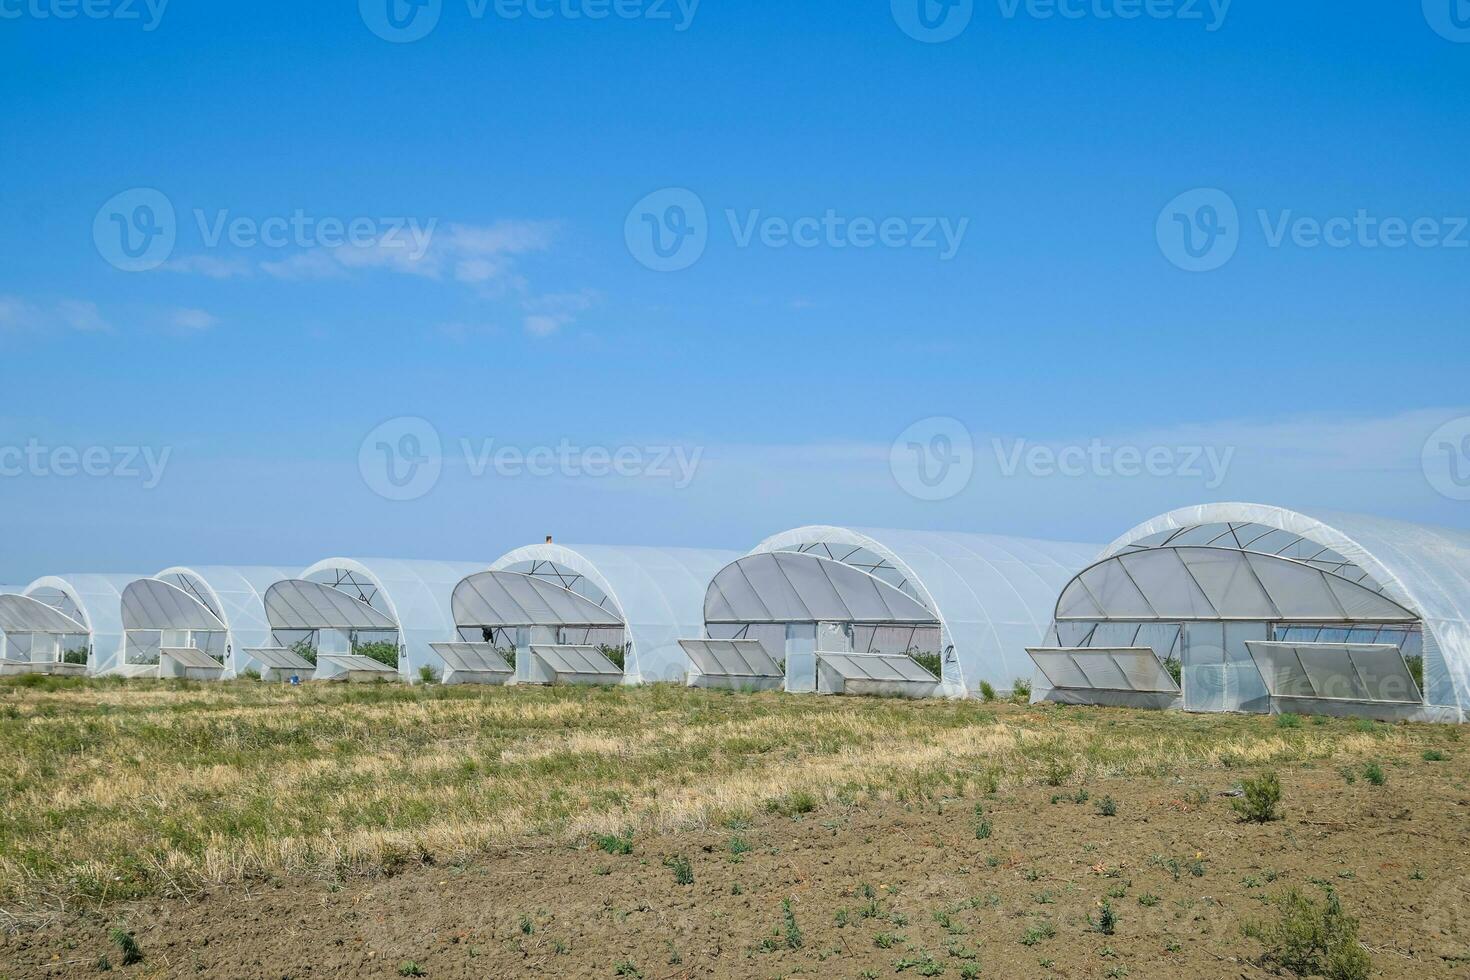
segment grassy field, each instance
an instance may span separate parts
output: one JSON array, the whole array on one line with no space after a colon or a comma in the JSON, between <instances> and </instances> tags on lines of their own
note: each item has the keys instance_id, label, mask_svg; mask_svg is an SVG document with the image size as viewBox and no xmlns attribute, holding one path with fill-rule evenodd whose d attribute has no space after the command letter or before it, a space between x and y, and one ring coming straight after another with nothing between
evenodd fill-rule
<instances>
[{"instance_id":1,"label":"grassy field","mask_svg":"<svg viewBox=\"0 0 1470 980\"><path fill-rule=\"evenodd\" d=\"M272 876L343 878L428 858L461 860L496 845L531 838L570 844L602 834L696 830L759 812L799 813L824 805L975 797L1028 786L1077 787L1101 779L1165 777L1184 770L1238 770L1407 758L1460 736L1454 729L1303 719L1209 716L977 703L716 693L661 686L639 689L401 687L394 685L285 687L257 683L121 682L47 679L0 685L0 899L10 915L63 905L193 893L210 885Z\"/></svg>"}]
</instances>

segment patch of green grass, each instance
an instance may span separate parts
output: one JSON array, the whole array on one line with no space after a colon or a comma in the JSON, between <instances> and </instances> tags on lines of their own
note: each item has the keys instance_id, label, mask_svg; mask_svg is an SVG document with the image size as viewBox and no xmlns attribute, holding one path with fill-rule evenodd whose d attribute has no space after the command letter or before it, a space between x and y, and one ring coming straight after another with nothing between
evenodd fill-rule
<instances>
[{"instance_id":1,"label":"patch of green grass","mask_svg":"<svg viewBox=\"0 0 1470 980\"><path fill-rule=\"evenodd\" d=\"M1107 817L1115 817L1118 811L1117 804L1109 794L1096 803L1096 811L1102 816Z\"/></svg>"},{"instance_id":2,"label":"patch of green grass","mask_svg":"<svg viewBox=\"0 0 1470 980\"><path fill-rule=\"evenodd\" d=\"M1376 762L1370 762L1364 766L1363 775L1366 781L1375 786L1382 786L1386 784L1387 780L1387 776L1381 766Z\"/></svg>"},{"instance_id":3,"label":"patch of green grass","mask_svg":"<svg viewBox=\"0 0 1470 980\"><path fill-rule=\"evenodd\" d=\"M621 834L599 835L596 840L598 848L611 855L630 855L633 850L633 831L627 831Z\"/></svg>"},{"instance_id":4,"label":"patch of green grass","mask_svg":"<svg viewBox=\"0 0 1470 980\"><path fill-rule=\"evenodd\" d=\"M1422 752L1422 760L1430 762L1436 762L1447 761L1449 756L1442 751L1434 749L1429 749Z\"/></svg>"},{"instance_id":5,"label":"patch of green grass","mask_svg":"<svg viewBox=\"0 0 1470 980\"><path fill-rule=\"evenodd\" d=\"M1302 725L1302 717L1289 711L1276 716L1276 727L1283 729L1299 729Z\"/></svg>"},{"instance_id":6,"label":"patch of green grass","mask_svg":"<svg viewBox=\"0 0 1470 980\"><path fill-rule=\"evenodd\" d=\"M422 977L427 976L427 972L421 965L414 961L403 961L398 967L397 971L400 976L407 977Z\"/></svg>"},{"instance_id":7,"label":"patch of green grass","mask_svg":"<svg viewBox=\"0 0 1470 980\"><path fill-rule=\"evenodd\" d=\"M144 961L144 955L142 950L131 931L120 926L111 928L108 934L109 940L119 951L121 955L121 961L124 966L133 965ZM39 675L21 675L25 676L41 676Z\"/></svg>"},{"instance_id":8,"label":"patch of green grass","mask_svg":"<svg viewBox=\"0 0 1470 980\"><path fill-rule=\"evenodd\" d=\"M1282 795L1279 777L1274 771L1262 773L1255 778L1248 778L1242 781L1243 797L1232 800L1232 806L1242 822L1266 823L1280 818L1279 807Z\"/></svg>"},{"instance_id":9,"label":"patch of green grass","mask_svg":"<svg viewBox=\"0 0 1470 980\"><path fill-rule=\"evenodd\" d=\"M1043 922L1037 925L1029 927L1022 935L1020 942L1023 946L1031 947L1055 937L1056 933L1055 927L1049 922Z\"/></svg>"},{"instance_id":10,"label":"patch of green grass","mask_svg":"<svg viewBox=\"0 0 1470 980\"><path fill-rule=\"evenodd\" d=\"M793 950L801 948L803 944L803 935L796 918L791 898L782 899L782 913L784 929L784 937L787 948Z\"/></svg>"},{"instance_id":11,"label":"patch of green grass","mask_svg":"<svg viewBox=\"0 0 1470 980\"><path fill-rule=\"evenodd\" d=\"M1270 921L1246 923L1244 934L1261 942L1265 949L1260 960L1269 968L1288 971L1299 976L1316 976L1334 980L1366 980L1372 972L1371 957L1358 940L1358 922L1344 912L1337 894L1329 888L1323 900L1317 900L1292 887L1275 898L1272 903L1276 910L1276 917Z\"/></svg>"},{"instance_id":12,"label":"patch of green grass","mask_svg":"<svg viewBox=\"0 0 1470 980\"><path fill-rule=\"evenodd\" d=\"M676 855L665 859L664 863L672 872L676 885L687 886L694 884L694 876L691 863L686 856Z\"/></svg>"},{"instance_id":13,"label":"patch of green grass","mask_svg":"<svg viewBox=\"0 0 1470 980\"><path fill-rule=\"evenodd\" d=\"M788 817L795 817L813 812L818 808L819 802L814 794L805 790L796 790L782 796L766 801L764 805L767 810Z\"/></svg>"}]
</instances>

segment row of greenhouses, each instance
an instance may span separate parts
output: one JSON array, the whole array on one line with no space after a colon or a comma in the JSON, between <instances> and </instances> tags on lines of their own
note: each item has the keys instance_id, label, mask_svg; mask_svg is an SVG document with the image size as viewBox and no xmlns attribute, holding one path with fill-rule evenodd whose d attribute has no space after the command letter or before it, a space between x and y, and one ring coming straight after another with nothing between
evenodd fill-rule
<instances>
[{"instance_id":1,"label":"row of greenhouses","mask_svg":"<svg viewBox=\"0 0 1470 980\"><path fill-rule=\"evenodd\" d=\"M1104 546L988 534L805 526L771 536L747 552L637 546L534 544L484 563L333 557L308 566L175 566L150 575L66 574L0 590L0 672L213 680L246 677L286 683L374 680L455 684L680 684L740 690L960 698L1030 689L1033 701L1210 711L1318 713L1402 720L1462 721L1470 701L1470 533L1359 516L1308 514L1273 506L1226 503L1183 508L1142 523Z\"/></svg>"}]
</instances>

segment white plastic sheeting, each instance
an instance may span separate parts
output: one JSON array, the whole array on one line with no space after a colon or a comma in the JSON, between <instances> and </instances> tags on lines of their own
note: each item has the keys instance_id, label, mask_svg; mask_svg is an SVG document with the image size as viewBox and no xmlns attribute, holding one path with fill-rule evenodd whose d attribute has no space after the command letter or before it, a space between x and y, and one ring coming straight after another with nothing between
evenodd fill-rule
<instances>
[{"instance_id":1,"label":"white plastic sheeting","mask_svg":"<svg viewBox=\"0 0 1470 980\"><path fill-rule=\"evenodd\" d=\"M809 526L782 532L763 541L752 553L819 549L839 560L862 567L856 559L844 561L843 554L858 549L882 562L879 577L913 596L938 618L944 652L940 693L953 697L978 692L982 680L1007 690L1016 678L1030 677L1033 668L1025 648L1042 642L1053 615L1057 596L1069 580L1095 557L1098 548L1091 545L972 533Z\"/></svg>"},{"instance_id":2,"label":"white plastic sheeting","mask_svg":"<svg viewBox=\"0 0 1470 980\"><path fill-rule=\"evenodd\" d=\"M1419 617L1378 592L1326 570L1281 557L1224 548L1170 545L1148 550L1126 552L1089 567L1067 586L1057 604L1056 619L1150 621L1230 620L1327 623L1350 622L1413 622Z\"/></svg>"},{"instance_id":3,"label":"white plastic sheeting","mask_svg":"<svg viewBox=\"0 0 1470 980\"><path fill-rule=\"evenodd\" d=\"M1028 651L1042 674L1053 688L1073 690L1180 694L1180 689L1162 665L1151 648L1033 648Z\"/></svg>"},{"instance_id":4,"label":"white plastic sheeting","mask_svg":"<svg viewBox=\"0 0 1470 980\"><path fill-rule=\"evenodd\" d=\"M430 645L446 666L442 680L446 683L475 682L501 684L509 680L514 670L492 643L442 642Z\"/></svg>"},{"instance_id":5,"label":"white plastic sheeting","mask_svg":"<svg viewBox=\"0 0 1470 980\"><path fill-rule=\"evenodd\" d=\"M692 670L689 680L690 686L749 687L772 689L781 686L785 676L781 665L775 661L762 643L756 640L684 639L679 642L692 664Z\"/></svg>"},{"instance_id":6,"label":"white plastic sheeting","mask_svg":"<svg viewBox=\"0 0 1470 980\"><path fill-rule=\"evenodd\" d=\"M278 647L247 647L241 652L261 670L301 671L311 675L315 668L313 664L290 649Z\"/></svg>"},{"instance_id":7,"label":"white plastic sheeting","mask_svg":"<svg viewBox=\"0 0 1470 980\"><path fill-rule=\"evenodd\" d=\"M490 570L531 571L549 563L583 577L603 597L623 625L628 646L622 680L630 684L658 681L684 681L691 666L678 641L682 637L703 636L703 605L707 586L718 571L740 555L733 551L629 546L539 544L515 549L494 562Z\"/></svg>"},{"instance_id":8,"label":"white plastic sheeting","mask_svg":"<svg viewBox=\"0 0 1470 980\"><path fill-rule=\"evenodd\" d=\"M371 675L381 675L385 677L398 677L399 671L370 657L354 654L323 654L318 657L320 666L328 668L329 672L340 679L341 674Z\"/></svg>"},{"instance_id":9,"label":"white plastic sheeting","mask_svg":"<svg viewBox=\"0 0 1470 980\"><path fill-rule=\"evenodd\" d=\"M223 673L224 665L199 649L188 647L160 647L160 677L179 677L183 676L213 678Z\"/></svg>"},{"instance_id":10,"label":"white plastic sheeting","mask_svg":"<svg viewBox=\"0 0 1470 980\"><path fill-rule=\"evenodd\" d=\"M1414 704L1422 703L1422 695L1397 646L1389 644L1301 643L1250 641L1246 644L1272 698L1302 698Z\"/></svg>"},{"instance_id":11,"label":"white plastic sheeting","mask_svg":"<svg viewBox=\"0 0 1470 980\"><path fill-rule=\"evenodd\" d=\"M461 627L598 626L617 627L624 625L617 615L586 598L544 578L518 572L488 571L469 576L456 586L451 600L455 623Z\"/></svg>"},{"instance_id":12,"label":"white plastic sheeting","mask_svg":"<svg viewBox=\"0 0 1470 980\"><path fill-rule=\"evenodd\" d=\"M366 602L335 587L302 579L288 579L271 585L266 594L264 605L273 628L280 630L318 630L322 629L384 631L397 630L397 623L392 616L373 607Z\"/></svg>"},{"instance_id":13,"label":"white plastic sheeting","mask_svg":"<svg viewBox=\"0 0 1470 980\"><path fill-rule=\"evenodd\" d=\"M202 601L177 587L157 579L139 579L129 584L124 590L122 600L123 623L125 630L226 632L226 626Z\"/></svg>"},{"instance_id":14,"label":"white plastic sheeting","mask_svg":"<svg viewBox=\"0 0 1470 980\"><path fill-rule=\"evenodd\" d=\"M344 572L373 588L372 605L385 613L398 632L400 650L399 671L408 681L417 682L421 666L427 666L442 673L444 665L430 644L455 636L455 625L451 610L451 596L456 585L466 577L484 568L483 563L369 558L330 558L316 563L302 572L301 579L328 583Z\"/></svg>"},{"instance_id":15,"label":"white plastic sheeting","mask_svg":"<svg viewBox=\"0 0 1470 980\"><path fill-rule=\"evenodd\" d=\"M1330 552L1328 559L1340 559L1361 570L1382 594L1422 618L1424 630L1425 703L1447 709L1461 722L1470 706L1470 532L1408 523L1383 518L1325 512L1311 514L1268 505L1241 503L1193 505L1167 513L1136 526L1107 547L1100 557L1110 557L1169 530L1232 523L1257 524L1296 535Z\"/></svg>"},{"instance_id":16,"label":"white plastic sheeting","mask_svg":"<svg viewBox=\"0 0 1470 980\"><path fill-rule=\"evenodd\" d=\"M0 594L0 632L49 633L71 635L85 634L88 630L84 624L49 605L24 595Z\"/></svg>"},{"instance_id":17,"label":"white plastic sheeting","mask_svg":"<svg viewBox=\"0 0 1470 980\"><path fill-rule=\"evenodd\" d=\"M623 672L602 653L594 647L574 645L534 645L529 648L529 655L538 665L537 679L545 678L552 683L583 684L617 684L622 680Z\"/></svg>"},{"instance_id":18,"label":"white plastic sheeting","mask_svg":"<svg viewBox=\"0 0 1470 980\"><path fill-rule=\"evenodd\" d=\"M817 692L827 694L843 693L916 697L932 696L940 680L907 655L856 654L824 652L819 650L815 652L817 675Z\"/></svg>"},{"instance_id":19,"label":"white plastic sheeting","mask_svg":"<svg viewBox=\"0 0 1470 980\"><path fill-rule=\"evenodd\" d=\"M23 594L57 608L84 626L89 644L88 673L95 675L117 672L124 666L124 632L121 614L121 596L128 584L142 576L134 574L80 573L42 577L29 584Z\"/></svg>"},{"instance_id":20,"label":"white plastic sheeting","mask_svg":"<svg viewBox=\"0 0 1470 980\"><path fill-rule=\"evenodd\" d=\"M271 585L296 573L296 568L271 566L173 566L158 573L154 578L178 587L196 598L224 623L227 637L226 676L235 676L249 669L259 669L264 666L246 655L247 648L273 647L270 624L264 606L264 595Z\"/></svg>"},{"instance_id":21,"label":"white plastic sheeting","mask_svg":"<svg viewBox=\"0 0 1470 980\"><path fill-rule=\"evenodd\" d=\"M704 618L706 623L799 623L832 622L875 624L898 623L937 623L934 613L915 599L869 573L834 560L815 555L786 551L748 555L726 566L712 579L705 599Z\"/></svg>"}]
</instances>

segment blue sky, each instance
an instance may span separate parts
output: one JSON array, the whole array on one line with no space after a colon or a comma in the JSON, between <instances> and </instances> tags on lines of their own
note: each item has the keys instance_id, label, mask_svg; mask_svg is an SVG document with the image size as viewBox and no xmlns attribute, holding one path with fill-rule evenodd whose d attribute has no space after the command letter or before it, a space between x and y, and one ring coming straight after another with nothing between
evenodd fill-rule
<instances>
[{"instance_id":1,"label":"blue sky","mask_svg":"<svg viewBox=\"0 0 1470 980\"><path fill-rule=\"evenodd\" d=\"M560 539L746 547L784 527L815 522L972 529L1101 542L1167 507L1214 499L1263 500L1470 526L1470 506L1423 467L1425 444L1468 447L1465 333L1469 288L1470 5L1407 4L1064 0L980 0L950 8L925 0L931 23L964 28L948 41L914 38L913 2L660 2L571 0L522 5L443 0L425 37L397 44L369 29L388 1L230 4L96 0L87 17L63 0L0 0L0 202L0 447L39 447L23 463L0 452L0 582L92 568L147 573L180 562L305 563L331 553L486 559L550 532ZM687 190L704 210L697 261L674 272L648 268L627 235L668 218L669 188ZM893 441L918 422L918 445L948 453L942 419L957 420L974 449L960 454L969 479L940 495L907 492ZM137 216L138 188L159 193L174 211L172 246L155 268L126 272L106 231ZM1072 476L1004 462L1017 447L1166 450L1171 464L1135 477L1090 462ZM627 451L628 474L596 477L558 462L544 477L475 461L489 439L493 448ZM401 501L372 474L379 440L433 462L437 477ZM1187 271L1171 226L1207 239L1216 191L1237 211L1210 271ZM860 248L846 232L818 231L811 247L778 244L783 227L817 228L889 221L894 243ZM272 245L210 234L221 221L261 230L298 215L313 228ZM95 475L71 475L57 448L107 451ZM367 239L340 246L319 232L321 219L361 223ZM1378 231L1391 218L1418 225L1418 240L1391 248ZM666 446L698 459L692 481L657 465ZM1208 447L1229 464L1215 478L1187 458ZM1340 245L1313 244L1312 224L1336 221ZM165 462L155 486L129 449ZM397 228L428 229L421 249Z\"/></svg>"}]
</instances>

